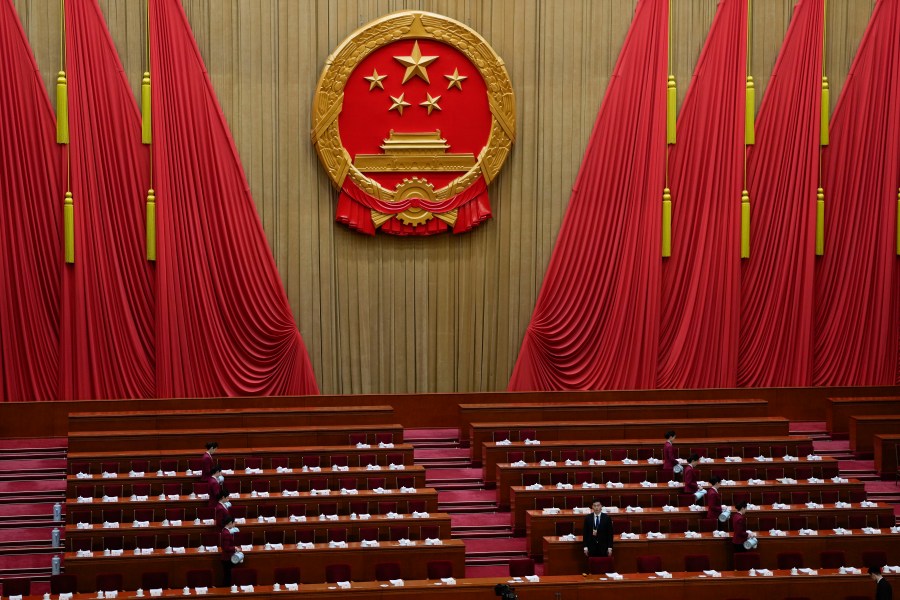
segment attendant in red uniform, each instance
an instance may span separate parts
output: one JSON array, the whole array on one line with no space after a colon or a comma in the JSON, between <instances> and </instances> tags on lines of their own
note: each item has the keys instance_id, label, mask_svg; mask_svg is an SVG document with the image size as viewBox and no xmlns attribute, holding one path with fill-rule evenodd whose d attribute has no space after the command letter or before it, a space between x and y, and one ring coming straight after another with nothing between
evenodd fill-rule
<instances>
[{"instance_id":1,"label":"attendant in red uniform","mask_svg":"<svg viewBox=\"0 0 900 600\"><path fill-rule=\"evenodd\" d=\"M223 568L224 578L223 584L227 587L231 586L231 572L234 565L243 561L243 554L237 551L234 540L234 534L238 530L234 526L232 516L226 517L220 534L221 560ZM235 556L238 556L240 560L235 561Z\"/></svg>"},{"instance_id":2,"label":"attendant in red uniform","mask_svg":"<svg viewBox=\"0 0 900 600\"><path fill-rule=\"evenodd\" d=\"M698 478L696 467L699 462L699 457L696 453L689 456L688 462L684 467L684 484L683 493L688 494L692 497L692 503L696 503L699 499L697 497L697 492L699 491Z\"/></svg>"},{"instance_id":3,"label":"attendant in red uniform","mask_svg":"<svg viewBox=\"0 0 900 600\"><path fill-rule=\"evenodd\" d=\"M207 504L211 507L215 507L218 501L219 494L223 489L224 477L221 473L221 467L218 465L214 465L211 470L211 475L206 480L208 487L209 499Z\"/></svg>"},{"instance_id":4,"label":"attendant in red uniform","mask_svg":"<svg viewBox=\"0 0 900 600\"><path fill-rule=\"evenodd\" d=\"M206 451L201 458L202 461L200 478L204 481L210 477L213 465L213 454L218 450L218 443L214 441L206 443Z\"/></svg>"},{"instance_id":5,"label":"attendant in red uniform","mask_svg":"<svg viewBox=\"0 0 900 600\"><path fill-rule=\"evenodd\" d=\"M663 448L663 469L669 469L674 470L678 464L677 452L673 445L676 437L676 433L674 430L666 431L665 438L665 442Z\"/></svg>"},{"instance_id":6,"label":"attendant in red uniform","mask_svg":"<svg viewBox=\"0 0 900 600\"><path fill-rule=\"evenodd\" d=\"M223 527L225 523L226 518L231 518L230 509L231 504L228 500L228 492L222 489L216 498L215 511L214 515L216 526Z\"/></svg>"},{"instance_id":7,"label":"attendant in red uniform","mask_svg":"<svg viewBox=\"0 0 900 600\"><path fill-rule=\"evenodd\" d=\"M742 552L746 551L744 544L750 536L746 526L745 514L747 502L741 502L735 505L735 509L732 515L732 541L735 552Z\"/></svg>"},{"instance_id":8,"label":"attendant in red uniform","mask_svg":"<svg viewBox=\"0 0 900 600\"><path fill-rule=\"evenodd\" d=\"M717 524L723 509L722 507L721 496L718 489L722 478L716 477L712 477L709 482L711 487L709 488L707 496L707 518L712 519L716 519Z\"/></svg>"}]
</instances>

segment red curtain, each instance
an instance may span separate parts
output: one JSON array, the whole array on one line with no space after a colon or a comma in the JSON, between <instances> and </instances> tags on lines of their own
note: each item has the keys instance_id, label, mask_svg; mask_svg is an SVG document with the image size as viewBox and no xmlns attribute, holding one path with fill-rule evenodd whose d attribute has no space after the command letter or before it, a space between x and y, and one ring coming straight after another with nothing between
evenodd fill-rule
<instances>
[{"instance_id":1,"label":"red curtain","mask_svg":"<svg viewBox=\"0 0 900 600\"><path fill-rule=\"evenodd\" d=\"M668 0L641 0L620 54L584 156L556 245L509 386L509 390L655 387L658 349L661 212L665 154Z\"/></svg>"},{"instance_id":2,"label":"red curtain","mask_svg":"<svg viewBox=\"0 0 900 600\"><path fill-rule=\"evenodd\" d=\"M63 261L62 219L63 191L62 149L56 144L55 118L37 65L11 0L0 0L0 290L0 401L27 401L56 399L58 391L60 269Z\"/></svg>"},{"instance_id":3,"label":"red curtain","mask_svg":"<svg viewBox=\"0 0 900 600\"><path fill-rule=\"evenodd\" d=\"M671 258L663 260L658 373L657 385L661 388L704 388L735 387L740 309L740 202L743 186L745 93L747 33L747 0L721 0L680 111L677 123L677 144L671 146L669 158L673 213Z\"/></svg>"},{"instance_id":4,"label":"red curtain","mask_svg":"<svg viewBox=\"0 0 900 600\"><path fill-rule=\"evenodd\" d=\"M308 394L318 392L307 352L296 326L228 128L179 0L156 0L151 3L150 33L153 121L153 184L157 193L157 392L161 397Z\"/></svg>"},{"instance_id":5,"label":"red curtain","mask_svg":"<svg viewBox=\"0 0 900 600\"><path fill-rule=\"evenodd\" d=\"M149 186L149 148L142 144L140 113L96 0L66 0L66 62L68 81L71 187L74 196L76 260L64 270L62 314L62 344L60 353L61 399L154 397L155 393L154 352L154 272L145 255L145 200Z\"/></svg>"},{"instance_id":6,"label":"red curtain","mask_svg":"<svg viewBox=\"0 0 900 600\"><path fill-rule=\"evenodd\" d=\"M889 385L900 381L900 353L898 349L900 330L900 261L896 254L897 196L900 185L900 111L897 104L900 93L900 0L880 0L876 5L832 118L830 143L824 154L823 170L826 212L825 227L825 254L817 260L815 291L816 308L814 385Z\"/></svg>"},{"instance_id":7,"label":"red curtain","mask_svg":"<svg viewBox=\"0 0 900 600\"><path fill-rule=\"evenodd\" d=\"M815 208L818 183L823 33L823 0L799 0L759 110L756 125L756 143L748 152L748 186L751 202L751 255L744 265L742 277L741 328L737 385L744 387L810 386L812 382L813 277L815 252Z\"/></svg>"}]
</instances>

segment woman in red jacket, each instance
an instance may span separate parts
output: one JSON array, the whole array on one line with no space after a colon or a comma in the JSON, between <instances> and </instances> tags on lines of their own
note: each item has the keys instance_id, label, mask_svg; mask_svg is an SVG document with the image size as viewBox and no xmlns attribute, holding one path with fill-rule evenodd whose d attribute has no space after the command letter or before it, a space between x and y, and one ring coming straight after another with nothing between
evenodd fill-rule
<instances>
[{"instance_id":1,"label":"woman in red jacket","mask_svg":"<svg viewBox=\"0 0 900 600\"><path fill-rule=\"evenodd\" d=\"M735 552L742 552L746 551L744 544L751 536L747 530L745 516L747 502L741 502L735 505L735 510L732 514L732 541Z\"/></svg>"},{"instance_id":2,"label":"woman in red jacket","mask_svg":"<svg viewBox=\"0 0 900 600\"><path fill-rule=\"evenodd\" d=\"M678 464L677 452L673 444L676 437L676 433L674 430L666 431L665 438L665 442L663 448L663 462L662 469L671 469L674 473L675 468Z\"/></svg>"},{"instance_id":3,"label":"woman in red jacket","mask_svg":"<svg viewBox=\"0 0 900 600\"><path fill-rule=\"evenodd\" d=\"M243 561L243 553L236 550L234 535L238 530L233 523L233 519L230 515L225 518L220 535L221 559L223 568L224 578L223 584L227 587L231 587L231 573L233 566Z\"/></svg>"}]
</instances>

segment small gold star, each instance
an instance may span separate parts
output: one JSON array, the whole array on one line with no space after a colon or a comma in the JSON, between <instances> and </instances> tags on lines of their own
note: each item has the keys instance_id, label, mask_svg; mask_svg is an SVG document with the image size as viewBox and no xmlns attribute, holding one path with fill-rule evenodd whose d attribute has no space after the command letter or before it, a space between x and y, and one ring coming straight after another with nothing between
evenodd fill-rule
<instances>
[{"instance_id":1,"label":"small gold star","mask_svg":"<svg viewBox=\"0 0 900 600\"><path fill-rule=\"evenodd\" d=\"M429 116L433 110L442 110L438 104L440 100L441 96L433 97L428 93L426 93L427 100L421 103L420 102L420 106L426 107Z\"/></svg>"},{"instance_id":2,"label":"small gold star","mask_svg":"<svg viewBox=\"0 0 900 600\"><path fill-rule=\"evenodd\" d=\"M416 41L410 56L395 56L394 58L403 65L407 67L404 77L401 84L405 84L411 77L416 76L421 77L426 83L430 83L427 73L426 67L438 59L438 56L423 56Z\"/></svg>"},{"instance_id":3,"label":"small gold star","mask_svg":"<svg viewBox=\"0 0 900 600\"><path fill-rule=\"evenodd\" d=\"M460 76L457 67L452 75L443 75L450 81L447 88L448 90L456 86L461 92L462 89L461 82L467 79L467 76Z\"/></svg>"},{"instance_id":4,"label":"small gold star","mask_svg":"<svg viewBox=\"0 0 900 600\"><path fill-rule=\"evenodd\" d=\"M401 93L399 97L390 96L393 103L389 110L397 110L400 115L402 116L404 108L410 106L411 104L404 101L404 93Z\"/></svg>"},{"instance_id":5,"label":"small gold star","mask_svg":"<svg viewBox=\"0 0 900 600\"><path fill-rule=\"evenodd\" d=\"M384 88L382 81L388 76L386 75L378 75L377 69L373 69L373 75L364 77L364 79L370 82L370 86L369 91L371 91L376 87L377 87L383 90Z\"/></svg>"}]
</instances>

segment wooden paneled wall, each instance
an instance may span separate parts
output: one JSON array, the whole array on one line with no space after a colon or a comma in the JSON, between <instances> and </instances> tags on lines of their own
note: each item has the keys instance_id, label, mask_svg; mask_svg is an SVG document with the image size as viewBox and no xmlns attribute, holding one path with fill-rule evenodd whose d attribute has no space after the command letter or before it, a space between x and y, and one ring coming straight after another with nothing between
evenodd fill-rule
<instances>
[{"instance_id":1,"label":"wooden paneled wall","mask_svg":"<svg viewBox=\"0 0 900 600\"><path fill-rule=\"evenodd\" d=\"M269 241L323 393L441 392L504 390L530 317L595 117L634 11L636 0L182 0L238 149ZM411 239L361 236L333 223L336 194L319 164L309 138L312 94L325 58L349 33L374 18L401 9L422 9L442 13L469 25L485 37L505 61L516 92L518 138L504 170L489 190L495 218L467 235ZM826 60L834 107L875 0L828 0ZM672 0L672 67L682 101L719 0ZM760 103L796 0L752 0L752 70ZM99 0L135 94L146 65L144 20L147 0ZM14 0L52 98L59 64L59 0Z\"/></svg>"}]
</instances>

